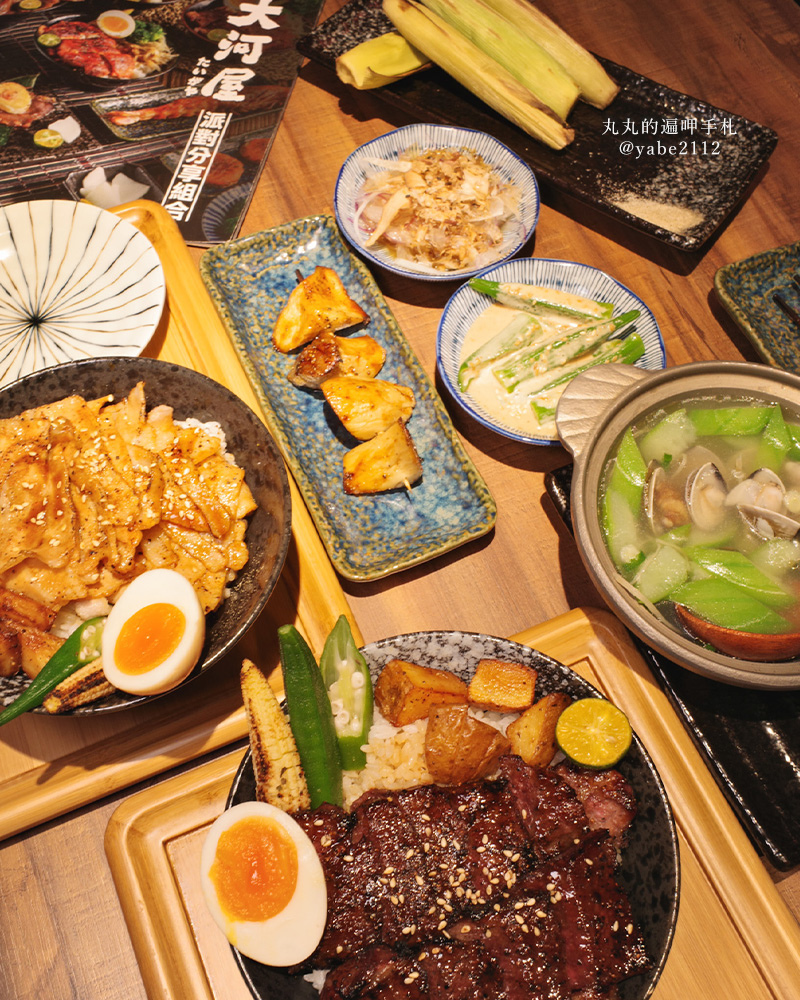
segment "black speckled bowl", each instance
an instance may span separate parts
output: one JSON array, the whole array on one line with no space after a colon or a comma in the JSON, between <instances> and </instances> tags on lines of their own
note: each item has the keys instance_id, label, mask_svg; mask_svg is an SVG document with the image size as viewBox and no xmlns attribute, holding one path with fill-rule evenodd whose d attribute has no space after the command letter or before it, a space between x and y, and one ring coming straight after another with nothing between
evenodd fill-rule
<instances>
[{"instance_id":1,"label":"black speckled bowl","mask_svg":"<svg viewBox=\"0 0 800 1000\"><path fill-rule=\"evenodd\" d=\"M641 929L652 968L619 984L618 1000L644 1000L652 994L666 962L674 934L679 905L680 869L676 828L666 793L653 763L636 734L631 749L618 768L634 788L639 811L630 831L628 846L624 849L618 878L628 895L637 921ZM406 634L369 644L363 648L374 680L388 660L398 658L454 671L468 682L480 658L492 658L525 663L537 670L537 697L552 691L565 691L574 697L599 696L599 692L568 667L527 646L493 636L455 631L437 631ZM305 979L251 960L233 949L234 957L255 1000L313 1000L319 994ZM228 806L255 799L255 783L249 751L236 774L228 799Z\"/></svg>"},{"instance_id":2,"label":"black speckled bowl","mask_svg":"<svg viewBox=\"0 0 800 1000\"><path fill-rule=\"evenodd\" d=\"M228 450L245 471L245 478L259 507L250 517L245 537L251 558L231 586L231 594L206 620L206 638L203 652L187 683L217 662L240 640L255 621L278 581L288 547L291 529L291 501L285 464L274 442L260 418L233 393L206 376L179 365L142 357L108 357L68 363L39 371L0 390L0 419L14 416L27 409L76 394L92 399L112 392L117 397L125 395L140 381L144 381L147 410L158 404L172 405L176 419L195 418L202 421L218 421L225 432ZM118 710L151 699L119 693L77 710L72 714L88 714ZM12 700L27 684L27 678L21 675L0 679L0 706Z\"/></svg>"}]
</instances>

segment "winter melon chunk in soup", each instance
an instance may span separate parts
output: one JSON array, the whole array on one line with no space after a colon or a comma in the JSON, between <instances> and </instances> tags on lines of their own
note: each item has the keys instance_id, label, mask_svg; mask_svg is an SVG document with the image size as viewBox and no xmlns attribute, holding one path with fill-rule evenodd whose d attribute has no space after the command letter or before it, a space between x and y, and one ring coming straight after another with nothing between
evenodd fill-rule
<instances>
[{"instance_id":1,"label":"winter melon chunk in soup","mask_svg":"<svg viewBox=\"0 0 800 1000\"><path fill-rule=\"evenodd\" d=\"M608 551L627 588L632 588L638 599L681 631L673 608L679 604L716 625L758 634L775 634L798 630L800 619L800 415L779 404L756 399L722 400L696 399L652 411L624 432L604 471L600 505L601 521Z\"/></svg>"}]
</instances>

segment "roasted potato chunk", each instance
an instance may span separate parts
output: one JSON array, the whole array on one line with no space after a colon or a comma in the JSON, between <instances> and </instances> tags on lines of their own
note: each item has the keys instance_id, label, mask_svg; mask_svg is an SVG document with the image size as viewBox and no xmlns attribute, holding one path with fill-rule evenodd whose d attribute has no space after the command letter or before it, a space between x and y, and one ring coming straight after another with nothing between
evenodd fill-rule
<instances>
[{"instance_id":1,"label":"roasted potato chunk","mask_svg":"<svg viewBox=\"0 0 800 1000\"><path fill-rule=\"evenodd\" d=\"M383 380L358 378L351 376L341 376L328 379L322 383L321 388L326 400L349 433L363 441L369 440L399 420L405 423L411 416L415 403L414 393L410 388Z\"/></svg>"},{"instance_id":2,"label":"roasted potato chunk","mask_svg":"<svg viewBox=\"0 0 800 1000\"><path fill-rule=\"evenodd\" d=\"M512 752L518 755L528 764L533 766L544 767L550 763L556 751L555 729L558 718L565 707L572 702L572 698L567 694L559 691L544 695L508 726L507 735L511 742Z\"/></svg>"},{"instance_id":3,"label":"roasted potato chunk","mask_svg":"<svg viewBox=\"0 0 800 1000\"><path fill-rule=\"evenodd\" d=\"M467 684L450 672L393 658L385 665L376 683L374 692L375 702L383 716L394 725L399 727L428 716L431 709L435 705L467 703Z\"/></svg>"},{"instance_id":4,"label":"roasted potato chunk","mask_svg":"<svg viewBox=\"0 0 800 1000\"><path fill-rule=\"evenodd\" d=\"M311 275L302 280L291 293L275 324L272 340L276 349L284 353L288 353L308 342L324 330L337 331L368 322L368 315L348 294L338 274L330 268L318 266Z\"/></svg>"},{"instance_id":5,"label":"roasted potato chunk","mask_svg":"<svg viewBox=\"0 0 800 1000\"><path fill-rule=\"evenodd\" d=\"M477 707L505 713L524 711L533 703L537 676L537 671L525 664L488 659L482 659L478 664L469 686L469 702Z\"/></svg>"},{"instance_id":6,"label":"roasted potato chunk","mask_svg":"<svg viewBox=\"0 0 800 1000\"><path fill-rule=\"evenodd\" d=\"M375 493L402 487L408 488L421 478L423 470L421 461L409 433L401 420L397 422L370 440L362 442L343 456L343 484L345 493L353 495Z\"/></svg>"},{"instance_id":7,"label":"roasted potato chunk","mask_svg":"<svg viewBox=\"0 0 800 1000\"><path fill-rule=\"evenodd\" d=\"M471 716L467 705L435 705L429 713L425 742L425 758L428 769L435 782L442 784L459 784L479 778L493 771L500 756L510 751L510 742L504 734L490 725Z\"/></svg>"}]
</instances>

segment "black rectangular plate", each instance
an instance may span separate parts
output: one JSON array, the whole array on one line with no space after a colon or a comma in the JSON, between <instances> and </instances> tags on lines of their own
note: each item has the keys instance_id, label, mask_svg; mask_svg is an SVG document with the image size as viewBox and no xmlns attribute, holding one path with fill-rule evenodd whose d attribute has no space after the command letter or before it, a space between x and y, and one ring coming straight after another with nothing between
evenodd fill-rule
<instances>
[{"instance_id":1,"label":"black rectangular plate","mask_svg":"<svg viewBox=\"0 0 800 1000\"><path fill-rule=\"evenodd\" d=\"M622 89L608 108L600 110L578 101L569 117L576 139L562 151L553 150L525 134L438 69L427 70L371 92L420 121L467 126L493 134L532 167L539 179L615 218L682 251L699 251L743 198L756 175L777 144L777 134L769 128L666 87L613 62L600 60ZM299 52L334 71L336 57L354 45L392 29L377 0L352 0L297 43ZM696 132L680 131L675 134L624 134L625 123L656 122L659 129L669 121L695 121ZM672 207L656 212L646 208L647 220L618 206L632 196ZM674 209L691 209L702 219L691 228L678 231ZM637 155L620 150L625 140L654 150ZM705 134L701 122L715 122L719 130ZM675 149L674 153L660 153L657 142ZM730 134L722 134L722 121L730 122ZM617 127L618 135L608 132L609 121Z\"/></svg>"},{"instance_id":2,"label":"black rectangular plate","mask_svg":"<svg viewBox=\"0 0 800 1000\"><path fill-rule=\"evenodd\" d=\"M783 871L800 864L800 691L760 691L739 688L703 677L676 665L633 637L645 660L664 690L754 844L773 866ZM570 496L572 464L546 474L545 481L547 492L567 526L571 528Z\"/></svg>"}]
</instances>

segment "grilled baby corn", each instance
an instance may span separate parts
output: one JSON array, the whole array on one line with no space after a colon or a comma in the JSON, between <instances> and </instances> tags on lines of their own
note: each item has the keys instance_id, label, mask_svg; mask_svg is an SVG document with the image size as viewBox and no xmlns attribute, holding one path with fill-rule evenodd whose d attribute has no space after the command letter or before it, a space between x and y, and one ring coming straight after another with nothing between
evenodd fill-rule
<instances>
[{"instance_id":1,"label":"grilled baby corn","mask_svg":"<svg viewBox=\"0 0 800 1000\"><path fill-rule=\"evenodd\" d=\"M51 714L58 714L66 712L83 705L89 704L113 693L115 689L106 679L102 667L102 661L100 657L79 668L66 679L56 686L43 702L44 709Z\"/></svg>"},{"instance_id":2,"label":"grilled baby corn","mask_svg":"<svg viewBox=\"0 0 800 1000\"><path fill-rule=\"evenodd\" d=\"M250 744L256 780L256 798L290 814L310 807L310 800L306 781L295 741L288 722L273 691L264 675L250 659L245 659L242 664L240 678L243 700L249 727Z\"/></svg>"}]
</instances>

